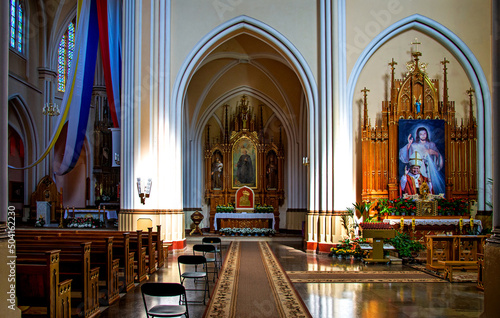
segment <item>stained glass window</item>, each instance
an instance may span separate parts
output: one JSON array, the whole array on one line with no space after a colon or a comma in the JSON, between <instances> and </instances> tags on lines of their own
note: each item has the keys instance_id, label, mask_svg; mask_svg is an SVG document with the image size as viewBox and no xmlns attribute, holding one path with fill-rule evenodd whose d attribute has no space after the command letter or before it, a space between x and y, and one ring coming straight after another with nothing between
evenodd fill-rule
<instances>
[{"instance_id":1,"label":"stained glass window","mask_svg":"<svg viewBox=\"0 0 500 318\"><path fill-rule=\"evenodd\" d=\"M24 26L24 22L25 18L24 13L24 6L21 0L10 0L10 48L14 49L20 53L24 53L24 35L25 31Z\"/></svg>"},{"instance_id":2,"label":"stained glass window","mask_svg":"<svg viewBox=\"0 0 500 318\"><path fill-rule=\"evenodd\" d=\"M59 44L58 57L58 90L64 93L70 71L71 63L73 56L75 42L75 20L73 20L68 26L67 30L63 35Z\"/></svg>"}]
</instances>

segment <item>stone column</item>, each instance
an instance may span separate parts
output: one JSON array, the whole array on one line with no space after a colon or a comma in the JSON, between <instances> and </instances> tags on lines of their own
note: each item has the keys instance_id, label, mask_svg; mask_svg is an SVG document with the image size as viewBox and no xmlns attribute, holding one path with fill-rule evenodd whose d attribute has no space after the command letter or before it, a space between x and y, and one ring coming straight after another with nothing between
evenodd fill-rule
<instances>
[{"instance_id":1,"label":"stone column","mask_svg":"<svg viewBox=\"0 0 500 318\"><path fill-rule=\"evenodd\" d=\"M0 294L4 297L1 297L0 304L2 311L2 316L9 317L21 317L21 313L17 306L17 300L15 296L15 265L12 267L11 263L15 264L15 260L12 256L15 256L10 248L12 246L13 238L9 241L8 234L13 235L15 232L15 223L8 223L9 229L8 233L5 224L9 215L8 198L8 100L9 42L9 23L10 19L6 18L10 16L9 5L9 1L0 1L0 14L3 18L0 21L0 40L3 44L0 48L0 134L0 190L0 201L2 205L0 209L0 272L4 274L0 279ZM14 281L10 280L14 277Z\"/></svg>"},{"instance_id":2,"label":"stone column","mask_svg":"<svg viewBox=\"0 0 500 318\"><path fill-rule=\"evenodd\" d=\"M3 44L0 49L0 115L0 128L1 132L0 149L0 190L0 201L2 205L0 212L0 223L5 223L7 219L8 190L8 95L9 45L9 24L10 18L5 18L10 16L9 7L9 2L3 1L0 6L0 13L4 17L0 22L0 40Z\"/></svg>"},{"instance_id":3,"label":"stone column","mask_svg":"<svg viewBox=\"0 0 500 318\"><path fill-rule=\"evenodd\" d=\"M182 180L182 105L171 104L170 79L170 1L140 2L128 0L124 2L123 27L123 53L122 113L121 174L121 209L119 217L119 229L127 231L140 229L148 231L145 227L161 225L163 239L172 243L174 249L184 249L185 243ZM141 203L137 186L137 178L141 178L143 189L149 177L153 180L150 197L145 199L145 205Z\"/></svg>"},{"instance_id":4,"label":"stone column","mask_svg":"<svg viewBox=\"0 0 500 318\"><path fill-rule=\"evenodd\" d=\"M308 249L315 248L321 252L329 252L331 246L339 240L342 234L338 215L335 211L343 211L351 204L353 199L352 171L352 124L350 107L346 104L346 62L341 43L345 43L345 0L330 1L322 0L320 4L319 16L320 24L320 74L319 89L320 95L318 111L319 117L317 123L318 138L314 139L313 148L317 156L315 162L317 169L310 168L316 183L310 184L313 189L311 197L314 208L310 210L308 218L308 231L317 231L314 233L308 233ZM317 220L318 224L310 224ZM316 244L311 241L317 239Z\"/></svg>"},{"instance_id":5,"label":"stone column","mask_svg":"<svg viewBox=\"0 0 500 318\"><path fill-rule=\"evenodd\" d=\"M500 179L500 168L498 164L493 164L493 186L492 190L493 212L493 231L492 235L487 241L485 249L485 272L483 278L484 286L485 290L484 295L484 311L481 316L482 318L497 317L500 310L500 303L498 300L500 296L500 273L498 265L500 262L500 208L500 186L498 186ZM492 91L492 122L500 122L500 110L498 109L500 100L500 59L497 54L500 54L500 4L496 1L492 1L492 72L493 76ZM500 129L499 125L492 125L492 151L493 163L498 162L500 153L499 140Z\"/></svg>"}]
</instances>

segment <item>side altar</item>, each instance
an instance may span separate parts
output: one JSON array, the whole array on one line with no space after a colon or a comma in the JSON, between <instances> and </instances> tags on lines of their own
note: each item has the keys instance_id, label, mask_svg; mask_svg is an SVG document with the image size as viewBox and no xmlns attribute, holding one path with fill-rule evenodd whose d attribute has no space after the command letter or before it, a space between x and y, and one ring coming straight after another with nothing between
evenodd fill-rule
<instances>
[{"instance_id":1,"label":"side altar","mask_svg":"<svg viewBox=\"0 0 500 318\"><path fill-rule=\"evenodd\" d=\"M402 79L395 78L397 61L392 60L390 65L388 100L382 101L380 116L377 116L373 126L368 117L367 89L363 88L363 110L361 142L362 154L362 179L361 200L383 205L378 214L385 223L392 225L395 229L407 232L424 243L427 235L458 234L481 231L482 226L481 222L470 218L473 204L477 199L477 130L473 104L474 89L467 90L469 99L465 112L466 118L459 121L455 118L455 102L449 99L447 78L449 61L445 58L440 62L443 68L442 80L430 78L426 69L428 64L421 61L422 53L412 48L411 60L405 63L405 74ZM415 39L414 45L421 44Z\"/></svg>"},{"instance_id":2,"label":"side altar","mask_svg":"<svg viewBox=\"0 0 500 318\"><path fill-rule=\"evenodd\" d=\"M221 123L220 131L214 129L218 137L211 140L210 131L210 125L207 125L206 133L204 174L205 180L205 199L210 208L209 222L211 234L222 227L220 222L229 222L227 227L266 227L271 226L278 232L280 223L279 208L284 202L284 168L285 152L280 129L278 141L264 133L263 106L259 107L258 116L244 94L235 107L224 105L224 117ZM257 207L265 206L269 209L266 214L256 218ZM226 207L218 212L228 212L224 217L216 216L218 207Z\"/></svg>"}]
</instances>

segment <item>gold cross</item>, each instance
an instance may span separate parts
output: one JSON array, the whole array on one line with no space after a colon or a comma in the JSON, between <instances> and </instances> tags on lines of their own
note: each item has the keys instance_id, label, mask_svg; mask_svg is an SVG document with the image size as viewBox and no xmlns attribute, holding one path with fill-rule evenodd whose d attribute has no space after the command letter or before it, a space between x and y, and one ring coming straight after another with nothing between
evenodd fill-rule
<instances>
[{"instance_id":1,"label":"gold cross","mask_svg":"<svg viewBox=\"0 0 500 318\"><path fill-rule=\"evenodd\" d=\"M394 58L391 59L393 60L389 63L387 64L390 65L393 69L395 64L396 66L397 64L398 63L394 61Z\"/></svg>"},{"instance_id":2,"label":"gold cross","mask_svg":"<svg viewBox=\"0 0 500 318\"><path fill-rule=\"evenodd\" d=\"M470 89L465 92L470 96L468 97L472 97L472 96L475 91L474 89L470 88Z\"/></svg>"},{"instance_id":3,"label":"gold cross","mask_svg":"<svg viewBox=\"0 0 500 318\"><path fill-rule=\"evenodd\" d=\"M418 161L422 161L422 159L418 158L417 159L418 152L416 151L414 153L414 157L409 159L416 161L414 162L416 163L415 165L419 164L418 163Z\"/></svg>"}]
</instances>

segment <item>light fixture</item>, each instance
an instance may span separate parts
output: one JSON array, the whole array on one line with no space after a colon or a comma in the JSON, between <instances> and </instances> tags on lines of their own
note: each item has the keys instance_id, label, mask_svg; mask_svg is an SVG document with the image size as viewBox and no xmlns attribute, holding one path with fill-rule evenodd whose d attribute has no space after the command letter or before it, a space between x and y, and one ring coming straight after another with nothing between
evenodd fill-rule
<instances>
[{"instance_id":1,"label":"light fixture","mask_svg":"<svg viewBox=\"0 0 500 318\"><path fill-rule=\"evenodd\" d=\"M146 186L144 188L144 192L142 192L141 182L141 178L137 178L137 186L140 199L141 197L141 202L144 206L145 202L145 198L149 198L151 190L152 184L152 179L150 178L148 178Z\"/></svg>"},{"instance_id":2,"label":"light fixture","mask_svg":"<svg viewBox=\"0 0 500 318\"><path fill-rule=\"evenodd\" d=\"M53 116L57 116L60 115L60 111L58 105L54 103L50 102L48 103L46 103L43 108L43 115Z\"/></svg>"}]
</instances>

